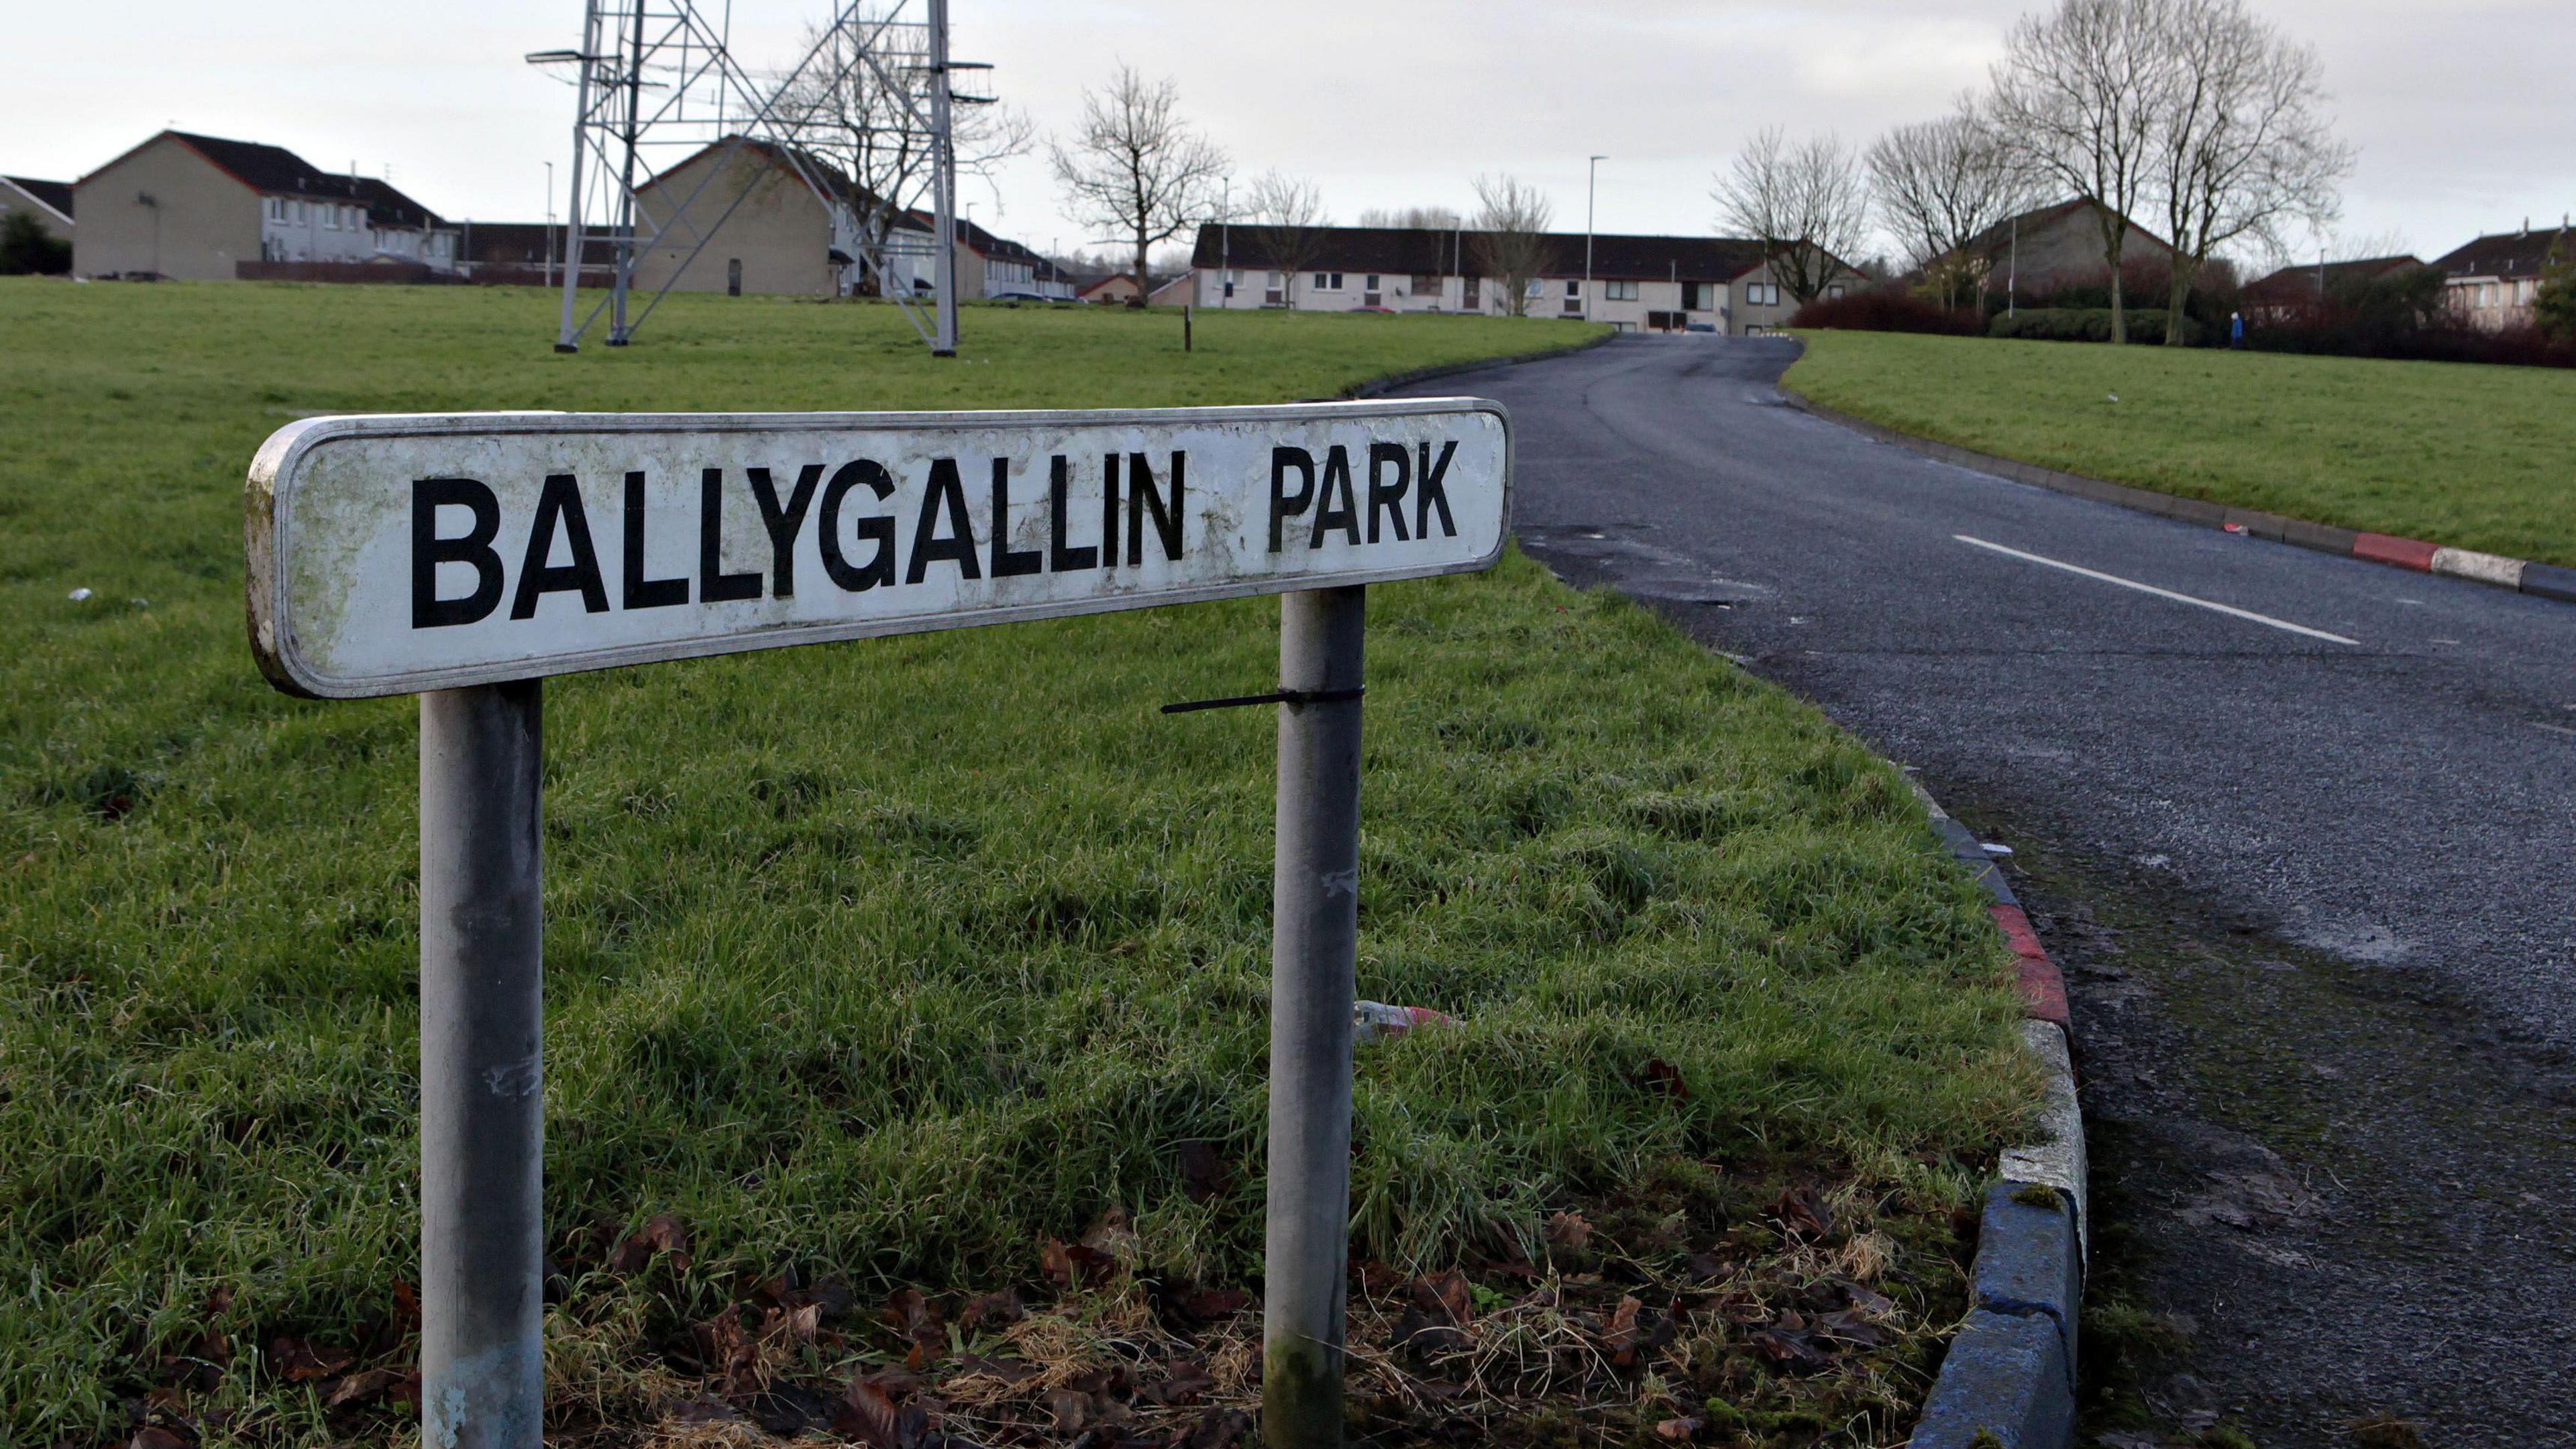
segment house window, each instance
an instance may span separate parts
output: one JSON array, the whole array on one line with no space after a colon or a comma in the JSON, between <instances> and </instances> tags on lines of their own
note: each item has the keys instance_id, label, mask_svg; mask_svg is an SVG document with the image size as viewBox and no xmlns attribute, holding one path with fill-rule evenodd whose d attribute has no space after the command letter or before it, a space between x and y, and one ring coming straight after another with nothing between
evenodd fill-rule
<instances>
[{"instance_id":1,"label":"house window","mask_svg":"<svg viewBox=\"0 0 2576 1449\"><path fill-rule=\"evenodd\" d=\"M1684 311L1696 311L1709 310L1708 284L1701 282L1684 282L1681 288L1681 305Z\"/></svg>"},{"instance_id":2,"label":"house window","mask_svg":"<svg viewBox=\"0 0 2576 1449\"><path fill-rule=\"evenodd\" d=\"M1579 300L1583 283L1578 279L1568 279L1564 285L1564 296L1570 300Z\"/></svg>"},{"instance_id":3,"label":"house window","mask_svg":"<svg viewBox=\"0 0 2576 1449\"><path fill-rule=\"evenodd\" d=\"M1639 284L1635 279L1627 280L1611 280L1604 283L1604 297L1608 300L1635 301L1639 299Z\"/></svg>"},{"instance_id":4,"label":"house window","mask_svg":"<svg viewBox=\"0 0 2576 1449\"><path fill-rule=\"evenodd\" d=\"M1781 290L1778 284L1757 282L1746 284L1746 303L1751 306L1780 306Z\"/></svg>"},{"instance_id":5,"label":"house window","mask_svg":"<svg viewBox=\"0 0 2576 1449\"><path fill-rule=\"evenodd\" d=\"M1366 274L1364 291L1373 293L1381 291L1381 274Z\"/></svg>"},{"instance_id":6,"label":"house window","mask_svg":"<svg viewBox=\"0 0 2576 1449\"><path fill-rule=\"evenodd\" d=\"M1317 290L1330 291L1340 291L1344 285L1344 274L1337 272L1319 272L1314 273L1313 285Z\"/></svg>"},{"instance_id":7,"label":"house window","mask_svg":"<svg viewBox=\"0 0 2576 1449\"><path fill-rule=\"evenodd\" d=\"M1525 289L1525 297L1531 301L1540 300L1544 294L1544 280L1539 278L1532 278L1527 281Z\"/></svg>"},{"instance_id":8,"label":"house window","mask_svg":"<svg viewBox=\"0 0 2576 1449\"><path fill-rule=\"evenodd\" d=\"M1443 277L1438 274L1415 274L1410 277L1409 294L1419 297L1438 297L1443 290Z\"/></svg>"},{"instance_id":9,"label":"house window","mask_svg":"<svg viewBox=\"0 0 2576 1449\"><path fill-rule=\"evenodd\" d=\"M1837 283L1828 287L1826 296L1830 299L1838 299L1844 296L1846 292L1846 285Z\"/></svg>"}]
</instances>

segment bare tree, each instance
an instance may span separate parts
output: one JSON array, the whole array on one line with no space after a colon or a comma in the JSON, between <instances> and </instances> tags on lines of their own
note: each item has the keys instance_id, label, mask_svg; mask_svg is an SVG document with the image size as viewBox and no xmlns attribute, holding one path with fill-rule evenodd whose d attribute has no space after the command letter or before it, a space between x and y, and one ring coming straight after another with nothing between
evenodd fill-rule
<instances>
[{"instance_id":1,"label":"bare tree","mask_svg":"<svg viewBox=\"0 0 2576 1449\"><path fill-rule=\"evenodd\" d=\"M1972 241L2020 210L2029 192L2000 139L1962 105L1960 113L1935 121L1894 128L1871 146L1865 159L1878 212L1906 248L1908 261L1938 290L1943 307L1956 307L1963 286L1984 287L1983 271L1967 251Z\"/></svg>"},{"instance_id":2,"label":"bare tree","mask_svg":"<svg viewBox=\"0 0 2576 1449\"><path fill-rule=\"evenodd\" d=\"M1085 90L1083 118L1069 141L1049 144L1051 166L1079 219L1111 231L1132 247L1134 280L1140 298L1150 294L1149 256L1153 247L1196 225L1211 210L1212 194L1228 163L1222 150L1196 133L1177 113L1177 86L1169 78L1150 83L1122 63L1106 90Z\"/></svg>"},{"instance_id":3,"label":"bare tree","mask_svg":"<svg viewBox=\"0 0 2576 1449\"><path fill-rule=\"evenodd\" d=\"M1265 172L1253 182L1247 205L1255 236L1269 260L1269 266L1284 273L1282 300L1293 311L1300 274L1317 258L1325 239L1322 229L1331 224L1319 190L1313 182L1274 171Z\"/></svg>"},{"instance_id":4,"label":"bare tree","mask_svg":"<svg viewBox=\"0 0 2576 1449\"><path fill-rule=\"evenodd\" d=\"M1545 273L1551 263L1552 247L1546 231L1552 220L1552 206L1534 185L1508 175L1478 176L1473 183L1480 202L1472 248L1479 271L1501 287L1508 313L1515 318L1527 315L1529 285Z\"/></svg>"},{"instance_id":5,"label":"bare tree","mask_svg":"<svg viewBox=\"0 0 2576 1449\"><path fill-rule=\"evenodd\" d=\"M2154 179L2174 251L2168 316L2181 317L2193 286L2214 250L2246 238L2277 252L2284 250L2283 231L2293 222L2321 230L2339 213L2338 182L2353 169L2353 150L2332 138L2318 57L2247 11L2241 0L2182 0L2172 8L2172 43L2177 69L2157 126ZM2170 346L2184 343L2183 328L2169 323L2164 341Z\"/></svg>"},{"instance_id":6,"label":"bare tree","mask_svg":"<svg viewBox=\"0 0 2576 1449\"><path fill-rule=\"evenodd\" d=\"M835 166L854 184L855 194L846 199L854 211L861 245L879 257L897 220L909 209L927 211L933 149L930 125L930 72L918 59L927 55L926 25L891 20L900 6L882 3L859 11L829 33L810 27L807 45L818 52L818 63L780 84L771 114L792 145ZM1023 115L996 104L961 104L951 107L951 142L959 174L989 177L996 165L1029 149L1032 129Z\"/></svg>"},{"instance_id":7,"label":"bare tree","mask_svg":"<svg viewBox=\"0 0 2576 1449\"><path fill-rule=\"evenodd\" d=\"M1360 213L1356 224L1361 227L1403 229L1454 230L1464 226L1464 217L1453 208L1439 205L1418 205L1399 208L1370 208Z\"/></svg>"},{"instance_id":8,"label":"bare tree","mask_svg":"<svg viewBox=\"0 0 2576 1449\"><path fill-rule=\"evenodd\" d=\"M1822 135L1792 144L1780 127L1760 131L1712 188L1723 226L1758 240L1773 279L1803 305L1816 299L1848 267L1843 258L1856 255L1869 236L1869 197L1856 156L1838 136Z\"/></svg>"},{"instance_id":9,"label":"bare tree","mask_svg":"<svg viewBox=\"0 0 2576 1449\"><path fill-rule=\"evenodd\" d=\"M2062 0L2056 12L2021 18L2007 36L2005 57L1993 67L1989 118L2033 174L2093 205L2112 282L2112 342L2127 340L2121 271L2131 219L2153 179L2161 118L2167 111L2178 68L2173 43L2175 0Z\"/></svg>"}]
</instances>

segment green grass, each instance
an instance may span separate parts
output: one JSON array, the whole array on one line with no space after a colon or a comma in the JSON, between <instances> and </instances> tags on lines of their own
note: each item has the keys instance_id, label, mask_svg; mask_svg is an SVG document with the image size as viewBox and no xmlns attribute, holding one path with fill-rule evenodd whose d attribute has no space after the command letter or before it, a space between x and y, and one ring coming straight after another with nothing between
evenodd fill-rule
<instances>
[{"instance_id":1,"label":"green grass","mask_svg":"<svg viewBox=\"0 0 2576 1449\"><path fill-rule=\"evenodd\" d=\"M1247 316L1204 320L1186 357L1173 318L1108 312L973 312L964 360L932 361L885 308L678 298L630 351L549 354L547 298L523 291L0 284L0 967L0 1443L107 1442L165 1356L219 1333L239 1350L215 1378L242 1442L331 1441L310 1386L277 1386L252 1350L280 1333L350 1344L415 1268L415 710L409 702L297 703L259 681L242 637L240 476L258 440L302 409L733 409L1215 403L1330 394L1374 372L1579 339L1577 328L1496 320ZM871 1291L1031 1281L1042 1236L1074 1236L1114 1204L1133 1212L1142 1264L1235 1283L1257 1271L1273 728L1260 710L1165 719L1158 703L1259 689L1275 670L1275 604L1238 602L724 658L567 678L549 685L547 1207L552 1242L672 1212L694 1228L693 1266L600 1290L646 1332L669 1338L782 1264ZM1458 1012L1465 1024L1368 1052L1357 1088L1356 1231L1363 1252L1413 1266L1531 1243L1550 1205L1673 1156L1825 1160L1917 1197L1957 1190L2029 1101L1999 949L1972 887L1942 860L1900 778L1821 717L1607 595L1576 595L1516 555L1494 574L1372 590L1360 976L1364 995ZM1191 1200L1175 1151L1211 1141L1233 1184L1211 1202ZM559 1387L602 1371L560 1311Z\"/></svg>"},{"instance_id":2,"label":"green grass","mask_svg":"<svg viewBox=\"0 0 2576 1449\"><path fill-rule=\"evenodd\" d=\"M2312 357L2260 353L1947 338L1880 333L1816 332L1785 384L1816 402L1895 429L2000 456L2160 491L2308 520L2576 567L2576 371Z\"/></svg>"}]
</instances>

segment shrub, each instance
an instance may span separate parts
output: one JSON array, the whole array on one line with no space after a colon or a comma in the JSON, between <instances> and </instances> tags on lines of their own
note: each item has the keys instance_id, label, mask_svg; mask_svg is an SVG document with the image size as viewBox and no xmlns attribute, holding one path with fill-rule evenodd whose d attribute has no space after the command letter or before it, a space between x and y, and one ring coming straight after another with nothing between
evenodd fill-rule
<instances>
[{"instance_id":1,"label":"shrub","mask_svg":"<svg viewBox=\"0 0 2576 1449\"><path fill-rule=\"evenodd\" d=\"M2112 334L2112 312L2108 306L2027 308L1991 319L1987 334L1994 337L2042 340L2108 342ZM2131 308L2126 311L2127 340L2134 344L2161 344L2166 337L2168 314L2165 309ZM2180 323L2186 345L2196 341L2200 334L2200 325L2187 316Z\"/></svg>"},{"instance_id":2,"label":"shrub","mask_svg":"<svg viewBox=\"0 0 2576 1449\"><path fill-rule=\"evenodd\" d=\"M2576 347L2576 252L2564 248L2565 235L2562 229L2560 244L2553 246L2549 265L2539 288L2534 309L2539 329L2560 341Z\"/></svg>"},{"instance_id":3,"label":"shrub","mask_svg":"<svg viewBox=\"0 0 2576 1449\"><path fill-rule=\"evenodd\" d=\"M46 231L32 212L11 210L0 222L0 275L68 273L72 264L72 248L69 244Z\"/></svg>"},{"instance_id":4,"label":"shrub","mask_svg":"<svg viewBox=\"0 0 2576 1449\"><path fill-rule=\"evenodd\" d=\"M1805 304L1789 320L1792 327L1972 336L1984 334L1985 328L1977 312L1945 308L1935 302L1895 289L1874 288Z\"/></svg>"}]
</instances>

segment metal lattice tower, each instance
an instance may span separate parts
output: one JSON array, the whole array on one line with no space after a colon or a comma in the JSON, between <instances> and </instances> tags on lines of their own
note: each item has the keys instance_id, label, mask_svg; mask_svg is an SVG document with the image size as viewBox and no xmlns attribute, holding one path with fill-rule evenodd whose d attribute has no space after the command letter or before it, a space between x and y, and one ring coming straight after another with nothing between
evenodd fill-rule
<instances>
[{"instance_id":1,"label":"metal lattice tower","mask_svg":"<svg viewBox=\"0 0 2576 1449\"><path fill-rule=\"evenodd\" d=\"M835 240L900 308L937 355L953 355L957 344L954 263L955 175L946 0L923 0L919 19L908 15L915 0L837 0L829 21L786 70L756 75L731 50L731 0L713 20L691 0L587 0L580 48L531 54L531 64L573 67L577 100L557 352L571 352L605 314L607 346L624 346L752 191L718 185L740 149L757 144L788 165L834 217ZM861 185L836 185L835 169L811 149L818 118L795 97L835 93L856 83L893 98L893 124L926 143L928 165L883 196ZM584 309L579 293L588 232L604 231L615 251L610 286ZM670 167L710 149L714 153L689 185L655 186ZM638 264L659 252L673 263L658 288L638 293ZM890 223L916 209L931 214L935 236ZM927 299L891 279L930 271Z\"/></svg>"}]
</instances>

